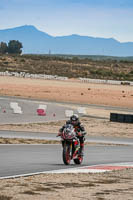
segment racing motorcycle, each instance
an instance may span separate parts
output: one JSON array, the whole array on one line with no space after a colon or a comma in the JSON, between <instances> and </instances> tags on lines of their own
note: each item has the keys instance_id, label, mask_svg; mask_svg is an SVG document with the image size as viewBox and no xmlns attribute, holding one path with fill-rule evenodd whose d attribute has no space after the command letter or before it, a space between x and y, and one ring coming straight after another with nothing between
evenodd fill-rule
<instances>
[{"instance_id":1,"label":"racing motorcycle","mask_svg":"<svg viewBox=\"0 0 133 200\"><path fill-rule=\"evenodd\" d=\"M83 156L79 154L80 146L80 142L78 137L77 136L76 132L74 128L71 124L67 124L64 129L62 133L58 135L59 137L60 135L63 149L62 156L64 164L69 165L71 161L72 160L73 160L75 164L81 164L83 160Z\"/></svg>"}]
</instances>

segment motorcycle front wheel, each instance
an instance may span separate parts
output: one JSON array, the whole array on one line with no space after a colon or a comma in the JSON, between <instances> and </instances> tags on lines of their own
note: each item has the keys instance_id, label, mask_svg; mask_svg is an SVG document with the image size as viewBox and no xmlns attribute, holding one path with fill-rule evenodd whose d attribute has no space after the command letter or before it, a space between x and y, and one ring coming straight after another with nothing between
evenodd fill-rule
<instances>
[{"instance_id":1,"label":"motorcycle front wheel","mask_svg":"<svg viewBox=\"0 0 133 200\"><path fill-rule=\"evenodd\" d=\"M83 160L83 156L78 156L78 158L74 159L74 163L77 164L81 164Z\"/></svg>"},{"instance_id":2,"label":"motorcycle front wheel","mask_svg":"<svg viewBox=\"0 0 133 200\"><path fill-rule=\"evenodd\" d=\"M71 149L70 144L64 144L63 151L63 161L65 165L69 165L71 160L71 154L70 156L71 152Z\"/></svg>"}]
</instances>

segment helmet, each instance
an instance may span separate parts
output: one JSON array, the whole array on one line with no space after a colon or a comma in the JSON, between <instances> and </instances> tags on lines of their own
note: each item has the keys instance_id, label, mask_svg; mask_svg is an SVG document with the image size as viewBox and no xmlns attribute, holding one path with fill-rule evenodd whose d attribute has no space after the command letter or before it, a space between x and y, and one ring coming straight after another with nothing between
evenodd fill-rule
<instances>
[{"instance_id":1,"label":"helmet","mask_svg":"<svg viewBox=\"0 0 133 200\"><path fill-rule=\"evenodd\" d=\"M78 115L72 115L70 118L70 120L73 125L77 125L79 121L79 119Z\"/></svg>"}]
</instances>

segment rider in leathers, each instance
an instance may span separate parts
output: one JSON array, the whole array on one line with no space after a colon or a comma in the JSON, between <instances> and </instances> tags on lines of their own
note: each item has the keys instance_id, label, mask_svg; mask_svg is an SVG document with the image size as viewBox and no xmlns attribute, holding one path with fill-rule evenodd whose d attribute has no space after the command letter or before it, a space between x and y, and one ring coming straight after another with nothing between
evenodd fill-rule
<instances>
[{"instance_id":1,"label":"rider in leathers","mask_svg":"<svg viewBox=\"0 0 133 200\"><path fill-rule=\"evenodd\" d=\"M72 115L70 118L70 120L66 121L66 124L72 124L75 129L78 139L79 137L80 143L80 148L79 152L83 157L84 144L85 136L86 132L84 127L79 120L78 116L76 115ZM60 136L63 131L65 127L65 125L63 125L63 127L59 130L59 134Z\"/></svg>"}]
</instances>

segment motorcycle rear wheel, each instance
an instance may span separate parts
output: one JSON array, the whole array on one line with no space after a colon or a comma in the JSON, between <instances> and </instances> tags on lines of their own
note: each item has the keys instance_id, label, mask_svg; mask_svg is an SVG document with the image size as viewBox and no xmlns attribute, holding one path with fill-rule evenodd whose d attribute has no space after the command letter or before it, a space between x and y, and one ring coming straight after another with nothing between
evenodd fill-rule
<instances>
[{"instance_id":1,"label":"motorcycle rear wheel","mask_svg":"<svg viewBox=\"0 0 133 200\"><path fill-rule=\"evenodd\" d=\"M64 145L63 150L63 161L65 165L69 165L71 160L70 150L70 146L71 145L68 144Z\"/></svg>"}]
</instances>

